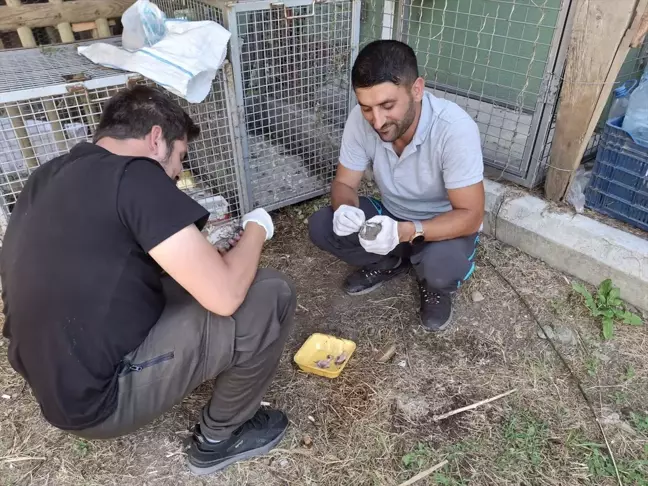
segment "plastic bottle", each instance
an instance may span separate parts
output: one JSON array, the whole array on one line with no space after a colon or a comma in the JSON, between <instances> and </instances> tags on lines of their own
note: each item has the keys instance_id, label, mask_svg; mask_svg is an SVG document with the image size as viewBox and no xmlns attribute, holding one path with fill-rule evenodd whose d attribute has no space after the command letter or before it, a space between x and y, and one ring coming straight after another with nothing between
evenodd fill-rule
<instances>
[{"instance_id":1,"label":"plastic bottle","mask_svg":"<svg viewBox=\"0 0 648 486\"><path fill-rule=\"evenodd\" d=\"M631 135L636 142L643 146L648 147L648 66L644 72L638 87L634 90L630 96L628 107L623 123L622 128Z\"/></svg>"},{"instance_id":2,"label":"plastic bottle","mask_svg":"<svg viewBox=\"0 0 648 486\"><path fill-rule=\"evenodd\" d=\"M625 115L629 104L629 96L637 84L637 80L629 80L613 91L614 99L609 110L608 119L616 119Z\"/></svg>"}]
</instances>

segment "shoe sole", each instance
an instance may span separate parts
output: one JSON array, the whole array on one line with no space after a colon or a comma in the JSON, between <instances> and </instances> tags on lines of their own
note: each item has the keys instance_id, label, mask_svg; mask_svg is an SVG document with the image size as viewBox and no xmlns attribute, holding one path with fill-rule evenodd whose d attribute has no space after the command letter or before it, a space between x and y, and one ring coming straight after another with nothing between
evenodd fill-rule
<instances>
[{"instance_id":1,"label":"shoe sole","mask_svg":"<svg viewBox=\"0 0 648 486\"><path fill-rule=\"evenodd\" d=\"M221 471L236 462L249 459L267 454L283 439L286 433L286 429L279 434L280 435L264 446L244 452L212 466L200 467L188 462L188 467L191 473L197 476L202 476L212 474L216 472Z\"/></svg>"},{"instance_id":2,"label":"shoe sole","mask_svg":"<svg viewBox=\"0 0 648 486\"><path fill-rule=\"evenodd\" d=\"M421 325L425 331L433 333L437 332L442 332L446 330L452 323L452 321L454 310L455 309L451 308L451 311L449 316L445 323L439 327L435 329L431 329L423 325L421 320Z\"/></svg>"},{"instance_id":3,"label":"shoe sole","mask_svg":"<svg viewBox=\"0 0 648 486\"><path fill-rule=\"evenodd\" d=\"M406 268L396 273L389 279L378 283L373 286L363 290L356 292L350 292L345 290L345 294L352 296L364 295L372 292L376 290L382 286L386 283L400 276L401 275L409 272L409 267L404 267Z\"/></svg>"}]
</instances>

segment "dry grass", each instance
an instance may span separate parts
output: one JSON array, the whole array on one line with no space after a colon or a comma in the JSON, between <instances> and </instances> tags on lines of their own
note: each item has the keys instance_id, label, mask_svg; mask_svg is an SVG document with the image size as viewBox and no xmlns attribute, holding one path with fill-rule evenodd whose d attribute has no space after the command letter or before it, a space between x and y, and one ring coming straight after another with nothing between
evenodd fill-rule
<instances>
[{"instance_id":1,"label":"dry grass","mask_svg":"<svg viewBox=\"0 0 648 486\"><path fill-rule=\"evenodd\" d=\"M181 444L209 393L209 384L203 385L180 405L137 434L117 440L86 442L50 427L41 418L31 393L5 360L6 341L0 349L0 393L12 396L0 401L0 484L47 485L158 485L396 485L446 458L450 464L418 484L533 485L615 484L611 467L594 421L575 384L545 340L538 339L536 323L487 261L512 282L544 324L567 326L579 334L578 345L560 347L606 422L606 429L626 484L648 484L648 440L648 420L643 424L648 396L648 359L646 355L647 328L619 327L612 342L601 343L597 327L571 292L567 278L538 261L488 238L479 251L477 272L456 298L456 326L442 335L429 335L417 327L417 295L412 277L402 278L367 296L351 298L338 289L349 267L309 245L303 221L321 200L282 210L277 217L278 235L264 253L263 264L282 270L295 280L300 291L296 330L287 346L279 371L266 400L288 412L292 424L285 440L270 455L231 467L225 473L197 479L186 472ZM356 340L359 348L341 377L331 381L297 372L290 359L306 337L317 330ZM519 391L501 400L436 423L432 416L514 389ZM374 362L373 350L393 343L398 347L395 357L385 365ZM474 304L470 296L477 289L487 298Z\"/></svg>"}]
</instances>

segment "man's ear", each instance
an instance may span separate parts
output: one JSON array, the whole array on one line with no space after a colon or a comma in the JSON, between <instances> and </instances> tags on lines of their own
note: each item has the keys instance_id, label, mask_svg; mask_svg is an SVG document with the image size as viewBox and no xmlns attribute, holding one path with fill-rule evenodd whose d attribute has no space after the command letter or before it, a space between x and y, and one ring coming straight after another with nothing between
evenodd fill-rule
<instances>
[{"instance_id":1,"label":"man's ear","mask_svg":"<svg viewBox=\"0 0 648 486\"><path fill-rule=\"evenodd\" d=\"M155 154L156 157L162 155L166 154L166 144L163 135L162 128L158 125L154 125L148 135L147 140L149 147L148 147L151 153Z\"/></svg>"},{"instance_id":2,"label":"man's ear","mask_svg":"<svg viewBox=\"0 0 648 486\"><path fill-rule=\"evenodd\" d=\"M425 82L422 77L418 77L413 84L411 91L414 101L419 102L422 100L425 90Z\"/></svg>"}]
</instances>

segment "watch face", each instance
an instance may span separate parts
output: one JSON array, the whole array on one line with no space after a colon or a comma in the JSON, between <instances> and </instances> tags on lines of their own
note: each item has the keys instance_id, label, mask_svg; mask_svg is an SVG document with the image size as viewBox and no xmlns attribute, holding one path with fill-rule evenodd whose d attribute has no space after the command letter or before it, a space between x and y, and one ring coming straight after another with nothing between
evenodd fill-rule
<instances>
[{"instance_id":1,"label":"watch face","mask_svg":"<svg viewBox=\"0 0 648 486\"><path fill-rule=\"evenodd\" d=\"M412 241L413 244L417 244L423 242L424 240L424 235L417 235Z\"/></svg>"}]
</instances>

